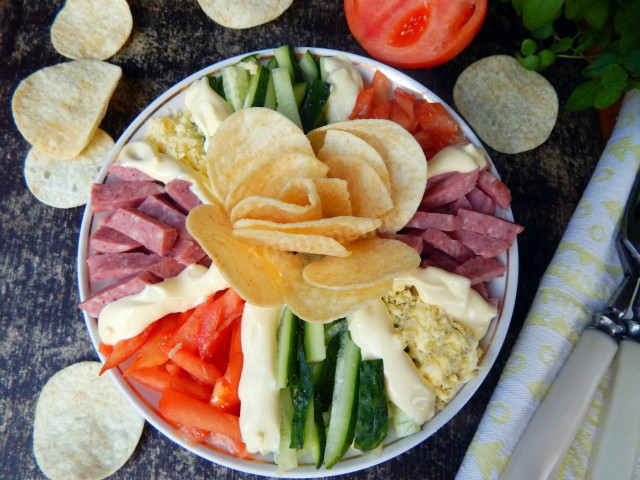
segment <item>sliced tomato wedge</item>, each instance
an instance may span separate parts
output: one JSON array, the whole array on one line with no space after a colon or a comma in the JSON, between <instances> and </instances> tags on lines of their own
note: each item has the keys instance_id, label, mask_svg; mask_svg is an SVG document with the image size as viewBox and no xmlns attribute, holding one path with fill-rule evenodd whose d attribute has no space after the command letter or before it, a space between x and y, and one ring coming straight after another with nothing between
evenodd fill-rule
<instances>
[{"instance_id":1,"label":"sliced tomato wedge","mask_svg":"<svg viewBox=\"0 0 640 480\"><path fill-rule=\"evenodd\" d=\"M344 0L345 11L350 30L356 39L371 56L388 64L401 67L414 68L431 67L444 63L459 54L473 39L482 25L486 15L487 0Z\"/></svg>"}]
</instances>

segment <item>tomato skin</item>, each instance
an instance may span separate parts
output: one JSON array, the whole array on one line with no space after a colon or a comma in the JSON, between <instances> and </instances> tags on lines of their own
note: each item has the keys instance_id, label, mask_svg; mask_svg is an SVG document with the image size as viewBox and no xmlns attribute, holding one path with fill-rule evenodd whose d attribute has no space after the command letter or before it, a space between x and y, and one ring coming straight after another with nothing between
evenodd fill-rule
<instances>
[{"instance_id":1,"label":"tomato skin","mask_svg":"<svg viewBox=\"0 0 640 480\"><path fill-rule=\"evenodd\" d=\"M349 28L356 39L371 56L387 64L407 68L420 68L437 66L451 59L461 52L473 39L482 25L486 16L487 0L344 0L344 6Z\"/></svg>"}]
</instances>

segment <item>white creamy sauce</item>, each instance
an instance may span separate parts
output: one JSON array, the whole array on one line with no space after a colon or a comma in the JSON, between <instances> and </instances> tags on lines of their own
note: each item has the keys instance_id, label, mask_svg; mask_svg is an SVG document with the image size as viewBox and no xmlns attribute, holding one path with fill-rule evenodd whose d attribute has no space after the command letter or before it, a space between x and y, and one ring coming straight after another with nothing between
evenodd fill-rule
<instances>
[{"instance_id":1,"label":"white creamy sauce","mask_svg":"<svg viewBox=\"0 0 640 480\"><path fill-rule=\"evenodd\" d=\"M422 424L428 420L434 415L435 407L435 395L431 386L426 383L410 357L394 334L394 324L393 319L382 299L378 299L366 307L348 315L349 329L353 340L361 350L363 359L383 359L385 383L388 398L418 424Z\"/></svg>"},{"instance_id":2,"label":"white creamy sauce","mask_svg":"<svg viewBox=\"0 0 640 480\"><path fill-rule=\"evenodd\" d=\"M467 173L478 168L483 169L487 167L487 161L482 149L470 143L463 146L457 145L445 147L441 150L428 161L428 170L427 179L431 178L444 173L455 172Z\"/></svg>"},{"instance_id":3,"label":"white creamy sauce","mask_svg":"<svg viewBox=\"0 0 640 480\"><path fill-rule=\"evenodd\" d=\"M102 342L109 345L113 345L121 340L131 338L139 334L152 323L170 313L183 312L197 306L217 291L224 290L230 286L213 264L209 269L196 263L188 266L179 274L156 284L148 285L139 293L122 298L105 306L100 313L98 321L99 334Z\"/></svg>"},{"instance_id":4,"label":"white creamy sauce","mask_svg":"<svg viewBox=\"0 0 640 480\"><path fill-rule=\"evenodd\" d=\"M276 368L277 352L277 331L283 306L273 307L258 307L245 302L241 325L241 341L243 356L243 364L239 387L239 398L241 403L239 420L242 437L248 452L265 454L278 450L280 438L280 391L277 385L277 372Z\"/></svg>"},{"instance_id":5,"label":"white creamy sauce","mask_svg":"<svg viewBox=\"0 0 640 480\"><path fill-rule=\"evenodd\" d=\"M330 95L327 101L326 112L327 123L334 123L347 120L355 105L358 94L363 88L363 82L360 74L349 59L344 54L340 54L323 60L325 69L328 75L326 81L332 85Z\"/></svg>"},{"instance_id":6,"label":"white creamy sauce","mask_svg":"<svg viewBox=\"0 0 640 480\"><path fill-rule=\"evenodd\" d=\"M135 141L128 144L122 149L118 158L117 163L122 166L136 168L151 177L166 184L176 179L184 180L191 182L190 190L205 204L218 203L208 187L208 181L199 173L192 168L178 161L170 155L159 153L150 143L143 141Z\"/></svg>"},{"instance_id":7,"label":"white creamy sauce","mask_svg":"<svg viewBox=\"0 0 640 480\"><path fill-rule=\"evenodd\" d=\"M407 274L394 280L394 291L407 285L415 287L420 297L425 303L438 306L469 330L474 338L478 340L484 336L492 319L497 315L497 308L488 303L474 290L470 286L470 280L465 277L448 272L432 266L425 268L418 268Z\"/></svg>"},{"instance_id":8,"label":"white creamy sauce","mask_svg":"<svg viewBox=\"0 0 640 480\"><path fill-rule=\"evenodd\" d=\"M193 83L187 90L185 96L185 102L193 120L205 137L205 141L204 150L207 151L211 138L220 124L233 112L229 104L217 93L212 89L206 76Z\"/></svg>"}]
</instances>

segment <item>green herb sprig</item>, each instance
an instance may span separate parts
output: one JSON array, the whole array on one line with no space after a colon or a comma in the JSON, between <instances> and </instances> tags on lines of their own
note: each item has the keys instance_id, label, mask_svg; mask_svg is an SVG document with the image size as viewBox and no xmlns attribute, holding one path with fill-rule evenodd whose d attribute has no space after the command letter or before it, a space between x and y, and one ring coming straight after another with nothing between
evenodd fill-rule
<instances>
[{"instance_id":1,"label":"green herb sprig","mask_svg":"<svg viewBox=\"0 0 640 480\"><path fill-rule=\"evenodd\" d=\"M529 70L541 71L549 67L558 59L583 59L590 63L583 69L582 74L587 80L576 87L566 101L567 109L575 111L593 106L599 109L605 108L616 102L624 92L634 88L640 88L640 0L510 0L515 12L522 17L523 24L532 36L523 41L516 56L521 64ZM553 24L563 17L576 25L572 36L558 36Z\"/></svg>"}]
</instances>

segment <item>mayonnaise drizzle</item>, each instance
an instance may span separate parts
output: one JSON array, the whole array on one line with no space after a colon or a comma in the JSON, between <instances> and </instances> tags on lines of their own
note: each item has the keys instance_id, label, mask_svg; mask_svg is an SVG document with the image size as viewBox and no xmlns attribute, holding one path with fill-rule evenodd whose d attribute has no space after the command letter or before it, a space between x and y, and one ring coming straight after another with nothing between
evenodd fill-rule
<instances>
[{"instance_id":1,"label":"mayonnaise drizzle","mask_svg":"<svg viewBox=\"0 0 640 480\"><path fill-rule=\"evenodd\" d=\"M348 315L349 329L353 340L361 350L362 358L366 360L379 358L383 360L385 383L388 398L418 424L424 423L434 415L435 407L435 394L431 386L427 384L410 357L404 350L399 340L394 334L393 319L382 300L378 299L364 308Z\"/></svg>"},{"instance_id":2,"label":"mayonnaise drizzle","mask_svg":"<svg viewBox=\"0 0 640 480\"><path fill-rule=\"evenodd\" d=\"M347 120L355 105L358 94L363 88L363 82L360 74L349 59L349 58L342 54L338 54L334 57L328 57L323 59L325 70L328 74L326 81L332 85L330 95L327 101L326 116L328 123L334 123Z\"/></svg>"},{"instance_id":3,"label":"mayonnaise drizzle","mask_svg":"<svg viewBox=\"0 0 640 480\"><path fill-rule=\"evenodd\" d=\"M214 293L229 287L228 283L222 276L216 267L212 265L209 269L196 263L186 267L180 274L156 284L148 285L139 293L122 298L105 306L99 314L98 324L99 334L102 342L109 345L113 345L121 340L131 338L139 334L152 323L170 313L183 312L197 306Z\"/></svg>"},{"instance_id":4,"label":"mayonnaise drizzle","mask_svg":"<svg viewBox=\"0 0 640 480\"><path fill-rule=\"evenodd\" d=\"M121 151L117 161L118 164L128 167L136 168L151 177L166 184L175 179L185 180L192 183L190 190L205 204L218 203L208 186L208 182L202 175L192 168L180 162L168 154L159 153L152 145L144 141L135 141L126 145Z\"/></svg>"},{"instance_id":5,"label":"mayonnaise drizzle","mask_svg":"<svg viewBox=\"0 0 640 480\"><path fill-rule=\"evenodd\" d=\"M207 151L211 138L222 121L226 119L233 112L229 104L211 88L207 77L203 77L191 85L187 90L185 96L185 102L194 122L203 134L205 138L204 150Z\"/></svg>"},{"instance_id":6,"label":"mayonnaise drizzle","mask_svg":"<svg viewBox=\"0 0 640 480\"><path fill-rule=\"evenodd\" d=\"M487 165L487 161L482 149L470 143L463 146L457 145L445 147L441 150L428 161L428 168L427 179L431 178L444 173L453 172L459 172L464 173L469 172L477 168L484 169Z\"/></svg>"},{"instance_id":7,"label":"mayonnaise drizzle","mask_svg":"<svg viewBox=\"0 0 640 480\"><path fill-rule=\"evenodd\" d=\"M241 341L243 356L243 363L238 392L241 406L239 420L241 433L248 452L265 454L278 450L280 435L280 391L277 385L276 370L277 348L277 330L283 306L271 307L258 307L245 302L241 325Z\"/></svg>"}]
</instances>

